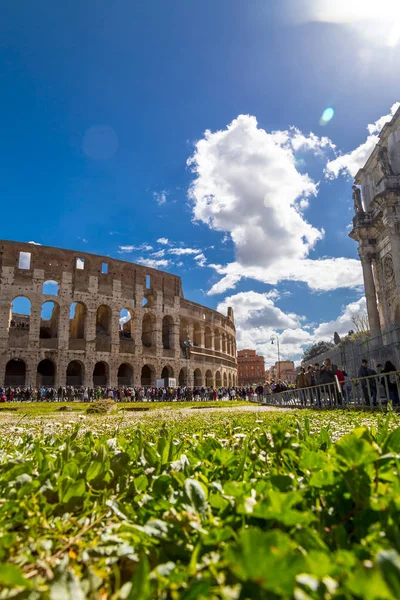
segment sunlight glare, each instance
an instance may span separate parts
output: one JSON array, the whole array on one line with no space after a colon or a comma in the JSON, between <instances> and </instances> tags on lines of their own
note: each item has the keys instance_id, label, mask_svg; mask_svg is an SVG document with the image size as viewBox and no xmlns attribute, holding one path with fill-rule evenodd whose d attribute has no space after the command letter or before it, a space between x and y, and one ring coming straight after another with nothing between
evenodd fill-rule
<instances>
[{"instance_id":1,"label":"sunlight glare","mask_svg":"<svg viewBox=\"0 0 400 600\"><path fill-rule=\"evenodd\" d=\"M312 0L311 11L309 15L310 20L324 22L337 23L350 26L357 31L359 35L378 45L394 48L400 42L400 0L358 0L336 0L333 2L330 0Z\"/></svg>"},{"instance_id":2,"label":"sunlight glare","mask_svg":"<svg viewBox=\"0 0 400 600\"><path fill-rule=\"evenodd\" d=\"M325 125L333 118L334 114L334 109L331 107L329 107L324 110L320 120L320 125Z\"/></svg>"}]
</instances>

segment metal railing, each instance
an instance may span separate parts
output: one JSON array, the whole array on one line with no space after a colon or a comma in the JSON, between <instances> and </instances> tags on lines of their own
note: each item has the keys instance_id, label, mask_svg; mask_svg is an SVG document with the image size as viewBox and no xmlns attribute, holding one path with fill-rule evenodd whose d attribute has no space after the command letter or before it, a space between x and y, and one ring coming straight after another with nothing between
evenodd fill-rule
<instances>
[{"instance_id":1,"label":"metal railing","mask_svg":"<svg viewBox=\"0 0 400 600\"><path fill-rule=\"evenodd\" d=\"M394 406L399 406L400 392L400 371L390 372L359 378L347 379L341 384L336 377L336 382L304 388L291 389L283 392L269 394L262 397L261 404L275 406L302 407L313 407L317 408L332 407L364 407L385 406L390 402Z\"/></svg>"}]
</instances>

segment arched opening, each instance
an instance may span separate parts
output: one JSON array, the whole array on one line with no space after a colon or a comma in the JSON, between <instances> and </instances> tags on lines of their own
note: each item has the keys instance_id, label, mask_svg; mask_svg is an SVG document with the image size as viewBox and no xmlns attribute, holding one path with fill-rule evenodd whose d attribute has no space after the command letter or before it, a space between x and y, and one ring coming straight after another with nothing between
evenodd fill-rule
<instances>
[{"instance_id":1,"label":"arched opening","mask_svg":"<svg viewBox=\"0 0 400 600\"><path fill-rule=\"evenodd\" d=\"M124 363L119 366L118 373L118 385L121 386L133 385L134 378L133 377L133 370L132 366L126 363Z\"/></svg>"},{"instance_id":2,"label":"arched opening","mask_svg":"<svg viewBox=\"0 0 400 600\"><path fill-rule=\"evenodd\" d=\"M37 368L36 385L39 386L47 386L51 387L55 385L55 378L56 372L55 365L52 360L48 359L44 359L38 364Z\"/></svg>"},{"instance_id":3,"label":"arched opening","mask_svg":"<svg viewBox=\"0 0 400 600\"><path fill-rule=\"evenodd\" d=\"M222 350L220 350L224 353L226 353L226 338L224 334L222 334Z\"/></svg>"},{"instance_id":4,"label":"arched opening","mask_svg":"<svg viewBox=\"0 0 400 600\"><path fill-rule=\"evenodd\" d=\"M230 372L228 375L228 386L231 387L232 385L232 377Z\"/></svg>"},{"instance_id":5,"label":"arched opening","mask_svg":"<svg viewBox=\"0 0 400 600\"><path fill-rule=\"evenodd\" d=\"M161 378L163 379L172 378L174 377L174 372L173 368L169 365L166 365L162 370L161 374Z\"/></svg>"},{"instance_id":6,"label":"arched opening","mask_svg":"<svg viewBox=\"0 0 400 600\"><path fill-rule=\"evenodd\" d=\"M142 302L142 307L148 308L151 309L155 307L156 305L157 296L155 290L151 289L144 291L144 296Z\"/></svg>"},{"instance_id":7,"label":"arched opening","mask_svg":"<svg viewBox=\"0 0 400 600\"><path fill-rule=\"evenodd\" d=\"M155 336L156 336L156 316L150 313L144 315L142 322L142 345L147 348L155 346L156 344Z\"/></svg>"},{"instance_id":8,"label":"arched opening","mask_svg":"<svg viewBox=\"0 0 400 600\"><path fill-rule=\"evenodd\" d=\"M212 348L212 333L210 327L206 326L205 329L205 348L210 349Z\"/></svg>"},{"instance_id":9,"label":"arched opening","mask_svg":"<svg viewBox=\"0 0 400 600\"><path fill-rule=\"evenodd\" d=\"M154 377L155 373L153 366L147 364L142 367L141 374L141 385L144 386L149 386L154 385L155 375Z\"/></svg>"},{"instance_id":10,"label":"arched opening","mask_svg":"<svg viewBox=\"0 0 400 600\"><path fill-rule=\"evenodd\" d=\"M15 298L12 302L11 310L10 315L9 328L10 332L25 332L29 331L31 310L31 303L29 299L25 297L21 296ZM16 333L16 335L22 335L20 334Z\"/></svg>"},{"instance_id":11,"label":"arched opening","mask_svg":"<svg viewBox=\"0 0 400 600\"><path fill-rule=\"evenodd\" d=\"M59 315L59 306L57 303L50 301L46 301L42 306L41 312L40 329L40 339L50 339L58 337Z\"/></svg>"},{"instance_id":12,"label":"arched opening","mask_svg":"<svg viewBox=\"0 0 400 600\"><path fill-rule=\"evenodd\" d=\"M193 333L193 345L196 346L201 346L201 328L200 324L196 323L194 324Z\"/></svg>"},{"instance_id":13,"label":"arched opening","mask_svg":"<svg viewBox=\"0 0 400 600\"><path fill-rule=\"evenodd\" d=\"M86 307L82 302L75 302L71 304L70 311L70 338L75 339L85 339L85 333Z\"/></svg>"},{"instance_id":14,"label":"arched opening","mask_svg":"<svg viewBox=\"0 0 400 600\"><path fill-rule=\"evenodd\" d=\"M93 386L108 386L108 373L109 371L107 363L102 361L95 364L93 372Z\"/></svg>"},{"instance_id":15,"label":"arched opening","mask_svg":"<svg viewBox=\"0 0 400 600\"><path fill-rule=\"evenodd\" d=\"M169 315L165 315L162 321L162 343L164 349L173 349L174 345L173 333L174 329L174 323L173 318Z\"/></svg>"},{"instance_id":16,"label":"arched opening","mask_svg":"<svg viewBox=\"0 0 400 600\"><path fill-rule=\"evenodd\" d=\"M182 368L179 373L178 382L179 386L181 386L182 387L187 385L187 370L186 368Z\"/></svg>"},{"instance_id":17,"label":"arched opening","mask_svg":"<svg viewBox=\"0 0 400 600\"><path fill-rule=\"evenodd\" d=\"M102 305L98 307L96 317L96 336L105 337L109 337L111 334L111 321L112 315L110 307L106 305Z\"/></svg>"},{"instance_id":18,"label":"arched opening","mask_svg":"<svg viewBox=\"0 0 400 600\"><path fill-rule=\"evenodd\" d=\"M59 294L59 285L57 281L53 280L48 280L43 283L42 288L42 294L45 295L49 295L58 296Z\"/></svg>"},{"instance_id":19,"label":"arched opening","mask_svg":"<svg viewBox=\"0 0 400 600\"><path fill-rule=\"evenodd\" d=\"M209 370L207 370L205 375L206 379L206 386L208 387L212 387L213 385L213 379L212 372Z\"/></svg>"},{"instance_id":20,"label":"arched opening","mask_svg":"<svg viewBox=\"0 0 400 600\"><path fill-rule=\"evenodd\" d=\"M221 387L222 385L222 380L220 371L217 371L215 375L215 383L216 387Z\"/></svg>"},{"instance_id":21,"label":"arched opening","mask_svg":"<svg viewBox=\"0 0 400 600\"><path fill-rule=\"evenodd\" d=\"M203 382L203 379L201 370L198 368L194 370L194 387L198 387L202 386Z\"/></svg>"},{"instance_id":22,"label":"arched opening","mask_svg":"<svg viewBox=\"0 0 400 600\"><path fill-rule=\"evenodd\" d=\"M221 338L219 330L215 330L214 335L214 349L217 351L221 351Z\"/></svg>"},{"instance_id":23,"label":"arched opening","mask_svg":"<svg viewBox=\"0 0 400 600\"><path fill-rule=\"evenodd\" d=\"M121 339L133 339L133 317L132 313L130 309L123 308L120 312L119 325L120 329L119 334Z\"/></svg>"},{"instance_id":24,"label":"arched opening","mask_svg":"<svg viewBox=\"0 0 400 600\"><path fill-rule=\"evenodd\" d=\"M226 387L227 387L227 374L225 373L223 373L223 386Z\"/></svg>"},{"instance_id":25,"label":"arched opening","mask_svg":"<svg viewBox=\"0 0 400 600\"><path fill-rule=\"evenodd\" d=\"M74 360L69 363L67 368L66 377L66 386L82 386L84 378L84 368L83 364L79 361Z\"/></svg>"},{"instance_id":26,"label":"arched opening","mask_svg":"<svg viewBox=\"0 0 400 600\"><path fill-rule=\"evenodd\" d=\"M11 359L6 365L4 382L5 386L24 386L26 381L26 366L24 361L20 359Z\"/></svg>"}]
</instances>

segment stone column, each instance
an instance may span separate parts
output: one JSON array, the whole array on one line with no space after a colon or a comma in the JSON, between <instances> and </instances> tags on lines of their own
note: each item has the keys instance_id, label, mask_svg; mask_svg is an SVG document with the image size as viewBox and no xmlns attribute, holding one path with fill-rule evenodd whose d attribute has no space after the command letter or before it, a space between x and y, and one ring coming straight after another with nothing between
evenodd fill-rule
<instances>
[{"instance_id":1,"label":"stone column","mask_svg":"<svg viewBox=\"0 0 400 600\"><path fill-rule=\"evenodd\" d=\"M362 265L367 308L369 324L372 335L380 333L380 323L379 314L377 306L377 302L376 291L372 268L372 253L365 249L359 247L359 253Z\"/></svg>"},{"instance_id":2,"label":"stone column","mask_svg":"<svg viewBox=\"0 0 400 600\"><path fill-rule=\"evenodd\" d=\"M384 283L381 263L380 263L378 255L374 254L372 257L372 262L374 278L375 283L378 302L378 310L380 318L381 327L384 329L387 325L385 317L388 313L386 299L384 291Z\"/></svg>"},{"instance_id":3,"label":"stone column","mask_svg":"<svg viewBox=\"0 0 400 600\"><path fill-rule=\"evenodd\" d=\"M200 331L200 346L201 348L205 348L205 330L204 326L201 326Z\"/></svg>"},{"instance_id":4,"label":"stone column","mask_svg":"<svg viewBox=\"0 0 400 600\"><path fill-rule=\"evenodd\" d=\"M391 247L391 252L393 264L394 275L396 284L397 292L400 293L400 222L391 219L388 223L388 228L389 236Z\"/></svg>"}]
</instances>

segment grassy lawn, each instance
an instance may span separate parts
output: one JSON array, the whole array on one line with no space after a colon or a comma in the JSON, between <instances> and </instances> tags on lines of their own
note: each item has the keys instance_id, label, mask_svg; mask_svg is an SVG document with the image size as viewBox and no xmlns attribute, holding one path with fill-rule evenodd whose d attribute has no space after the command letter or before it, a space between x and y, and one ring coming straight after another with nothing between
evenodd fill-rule
<instances>
[{"instance_id":1,"label":"grassy lawn","mask_svg":"<svg viewBox=\"0 0 400 600\"><path fill-rule=\"evenodd\" d=\"M103 415L86 415L88 404L73 404L73 412L59 412L59 403L12 404L0 408L0 597L31 600L151 600L210 600L291 600L391 600L399 597L400 573L400 423L399 414L346 411L273 410L236 402L209 403L212 409L192 409L200 403L141 403L149 411L131 412L132 404L119 404L113 412Z\"/></svg>"}]
</instances>

